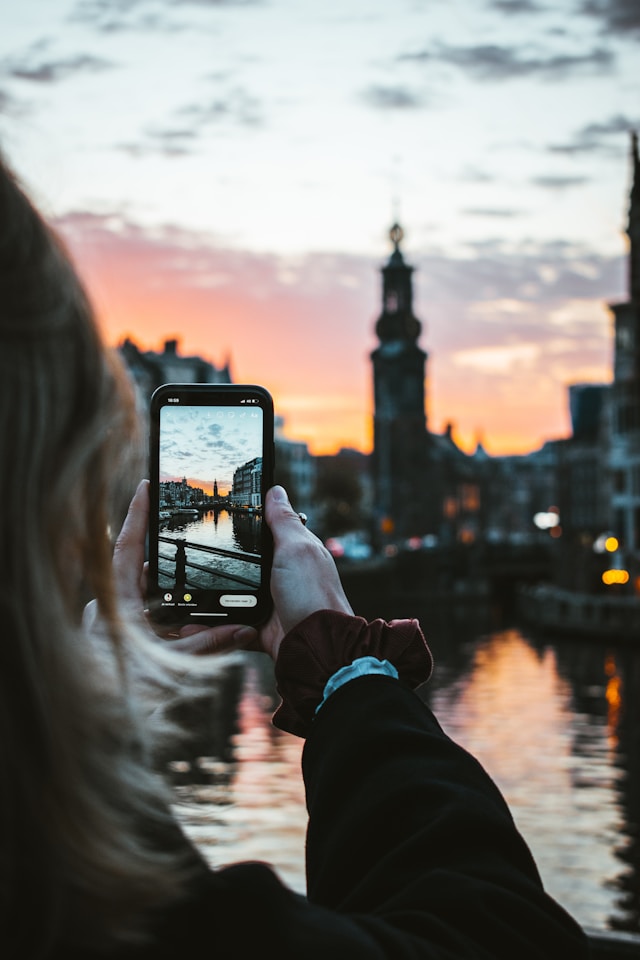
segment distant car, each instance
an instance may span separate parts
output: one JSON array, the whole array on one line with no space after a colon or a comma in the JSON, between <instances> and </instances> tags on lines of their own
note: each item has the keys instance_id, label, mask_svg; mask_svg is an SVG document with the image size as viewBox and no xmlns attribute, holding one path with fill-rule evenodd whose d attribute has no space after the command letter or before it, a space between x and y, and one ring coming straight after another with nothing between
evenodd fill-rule
<instances>
[{"instance_id":1,"label":"distant car","mask_svg":"<svg viewBox=\"0 0 640 960\"><path fill-rule=\"evenodd\" d=\"M337 559L340 558L350 560L362 560L369 559L372 555L372 549L362 533L355 532L348 533L340 537L331 537L326 540L325 545L333 557Z\"/></svg>"}]
</instances>

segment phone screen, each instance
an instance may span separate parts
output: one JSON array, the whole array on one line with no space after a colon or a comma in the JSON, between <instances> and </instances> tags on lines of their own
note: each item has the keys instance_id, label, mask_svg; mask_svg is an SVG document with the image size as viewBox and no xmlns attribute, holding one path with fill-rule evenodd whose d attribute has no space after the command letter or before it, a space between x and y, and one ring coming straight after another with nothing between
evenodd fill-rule
<instances>
[{"instance_id":1,"label":"phone screen","mask_svg":"<svg viewBox=\"0 0 640 960\"><path fill-rule=\"evenodd\" d=\"M270 396L262 387L237 385L191 385L169 384L158 389L151 400L151 505L149 559L149 604L151 615L159 622L181 624L192 622L213 625L229 622L255 624L268 617L271 606L269 588L271 540L263 515L264 494L272 482L273 460L273 404Z\"/></svg>"}]
</instances>

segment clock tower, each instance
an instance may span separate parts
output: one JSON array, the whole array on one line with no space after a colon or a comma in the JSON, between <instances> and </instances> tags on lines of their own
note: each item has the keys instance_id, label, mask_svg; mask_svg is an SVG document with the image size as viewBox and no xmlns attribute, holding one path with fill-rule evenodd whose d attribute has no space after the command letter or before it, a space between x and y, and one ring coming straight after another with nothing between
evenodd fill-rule
<instances>
[{"instance_id":1,"label":"clock tower","mask_svg":"<svg viewBox=\"0 0 640 960\"><path fill-rule=\"evenodd\" d=\"M400 247L403 236L402 228L397 223L392 226L389 235L394 248L389 260L382 270L382 312L376 324L376 331L380 344L371 354L374 378L374 435L373 470L375 509L382 532L394 538L420 535L426 532L426 507L427 433L425 405L425 370L427 355L417 344L422 327L413 313L412 267L405 263Z\"/></svg>"}]
</instances>

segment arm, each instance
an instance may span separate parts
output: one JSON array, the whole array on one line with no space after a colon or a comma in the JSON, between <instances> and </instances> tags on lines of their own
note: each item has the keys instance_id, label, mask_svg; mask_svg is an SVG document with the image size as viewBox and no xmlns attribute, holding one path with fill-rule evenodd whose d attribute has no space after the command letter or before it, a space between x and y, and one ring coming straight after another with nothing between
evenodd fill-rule
<instances>
[{"instance_id":1,"label":"arm","mask_svg":"<svg viewBox=\"0 0 640 960\"><path fill-rule=\"evenodd\" d=\"M575 960L586 956L586 938L576 923L544 892L535 864L497 788L474 758L451 741L419 698L397 681L383 677L365 677L349 683L332 695L317 715L304 750L303 767L310 816L307 849L308 898L314 903L354 916L390 958L532 958L569 957Z\"/></svg>"}]
</instances>

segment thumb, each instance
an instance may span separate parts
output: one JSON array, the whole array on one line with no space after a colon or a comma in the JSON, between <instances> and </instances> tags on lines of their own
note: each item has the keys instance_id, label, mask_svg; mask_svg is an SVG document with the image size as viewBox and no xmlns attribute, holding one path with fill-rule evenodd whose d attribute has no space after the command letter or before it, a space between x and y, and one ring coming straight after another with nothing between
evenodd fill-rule
<instances>
[{"instance_id":1,"label":"thumb","mask_svg":"<svg viewBox=\"0 0 640 960\"><path fill-rule=\"evenodd\" d=\"M299 514L294 510L290 503L286 490L280 486L275 486L267 492L265 503L265 518L273 535L274 541L277 545L287 538L287 533L293 531L298 534L306 529L301 523Z\"/></svg>"}]
</instances>

